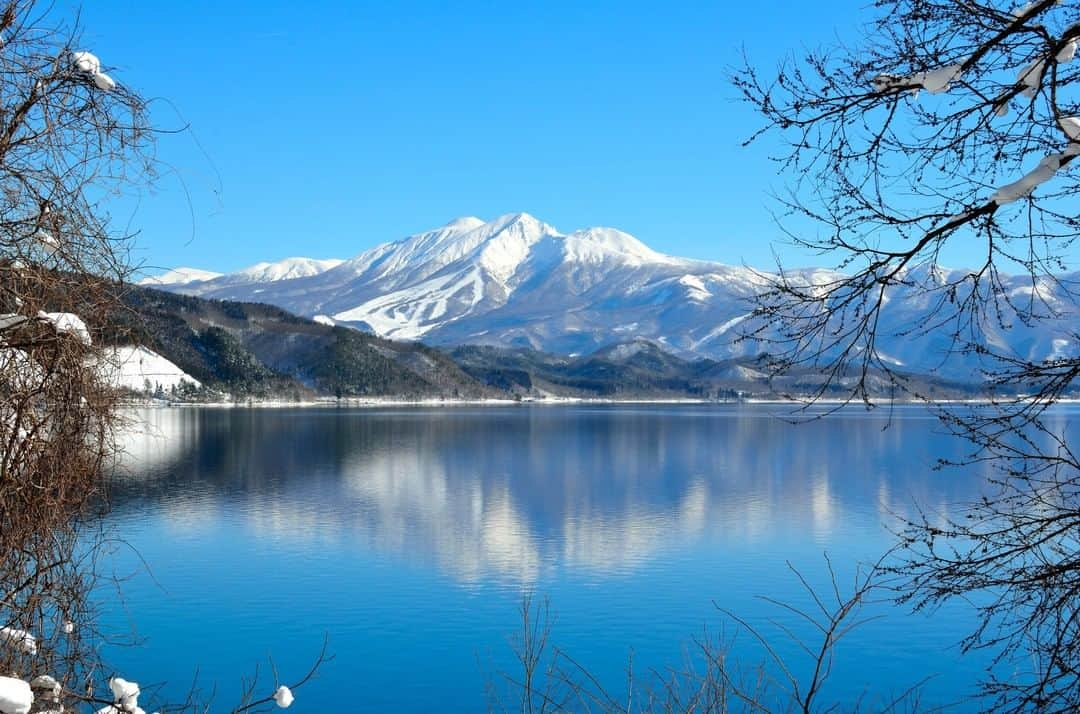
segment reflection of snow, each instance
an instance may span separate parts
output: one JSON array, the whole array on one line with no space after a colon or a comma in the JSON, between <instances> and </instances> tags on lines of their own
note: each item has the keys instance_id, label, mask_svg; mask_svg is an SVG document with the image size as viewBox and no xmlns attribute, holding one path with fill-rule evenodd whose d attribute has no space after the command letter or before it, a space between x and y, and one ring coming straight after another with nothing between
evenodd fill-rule
<instances>
[{"instance_id":1,"label":"reflection of snow","mask_svg":"<svg viewBox=\"0 0 1080 714\"><path fill-rule=\"evenodd\" d=\"M599 516L595 518L581 517L568 517L563 524L563 558L567 565L598 573L620 572L644 562L660 548L669 532L673 519L660 514L632 513L623 518Z\"/></svg>"},{"instance_id":2,"label":"reflection of snow","mask_svg":"<svg viewBox=\"0 0 1080 714\"><path fill-rule=\"evenodd\" d=\"M271 415L258 411L212 412L196 409L150 409L137 413L144 423L123 432L124 465L134 481L171 464L172 477L158 507L168 528L213 528L217 520L284 543L308 541L369 550L378 555L433 564L465 584L494 580L516 585L533 583L562 568L604 575L623 575L703 547L718 548L788 538L814 545L837 538L841 531L904 513L913 498L932 510L945 510L926 479L890 480L891 463L870 455L912 443L901 421L886 432L867 422L831 422L828 429L855 427L835 438L845 449L823 449L811 426L783 428L758 411L706 429L700 420L653 422L650 409L620 407L617 426L587 410L574 413L588 429L567 428L564 416L553 422L543 410L513 412L528 418L501 432L507 412L441 420L408 412L332 415L318 412Z\"/></svg>"},{"instance_id":3,"label":"reflection of snow","mask_svg":"<svg viewBox=\"0 0 1080 714\"><path fill-rule=\"evenodd\" d=\"M530 532L527 524L514 509L508 494L504 492L484 511L480 527L481 537L475 550L478 575L485 569L485 565L497 571L514 576L522 582L532 582L536 580L541 568L542 558L537 540Z\"/></svg>"},{"instance_id":4,"label":"reflection of snow","mask_svg":"<svg viewBox=\"0 0 1080 714\"><path fill-rule=\"evenodd\" d=\"M635 568L661 553L703 532L713 516L707 487L701 479L694 479L676 507L669 511L632 507L628 513L607 515L600 514L567 516L563 523L563 560L568 565L599 573L623 572Z\"/></svg>"},{"instance_id":5,"label":"reflection of snow","mask_svg":"<svg viewBox=\"0 0 1080 714\"><path fill-rule=\"evenodd\" d=\"M625 572L688 537L701 533L714 515L703 482L695 482L675 510L668 512L636 508L627 514L566 514L559 531L546 537L537 532L514 503L511 492L503 485L485 493L477 480L453 489L439 468L408 469L387 454L348 476L348 491L358 500L341 509L321 510L311 504L282 499L259 499L247 507L248 522L253 528L280 536L328 542L357 536L380 551L407 555L425 554L464 582L477 582L492 575L521 584L534 583L544 571L562 565L598 573Z\"/></svg>"},{"instance_id":6,"label":"reflection of snow","mask_svg":"<svg viewBox=\"0 0 1080 714\"><path fill-rule=\"evenodd\" d=\"M194 411L175 409L139 409L125 411L121 416L122 422L116 433L116 439L120 452L118 465L123 473L142 479L178 458L189 444L197 439L198 423L193 417Z\"/></svg>"},{"instance_id":7,"label":"reflection of snow","mask_svg":"<svg viewBox=\"0 0 1080 714\"><path fill-rule=\"evenodd\" d=\"M835 524L834 502L831 496L828 475L824 473L819 473L814 478L811 500L811 508L813 524L815 535L821 538L826 538L833 529Z\"/></svg>"},{"instance_id":8,"label":"reflection of snow","mask_svg":"<svg viewBox=\"0 0 1080 714\"><path fill-rule=\"evenodd\" d=\"M364 455L345 465L343 476L346 488L359 502L359 510L365 517L354 522L356 529L365 534L367 540L381 550L403 553L432 552L439 564L468 581L475 581L490 572L521 582L533 582L539 574L543 560L537 538L517 511L505 486L492 489L485 493L479 481L463 481L453 486L444 466L433 452L409 449L393 450L387 449Z\"/></svg>"},{"instance_id":9,"label":"reflection of snow","mask_svg":"<svg viewBox=\"0 0 1080 714\"><path fill-rule=\"evenodd\" d=\"M889 487L886 479L881 478L878 485L877 500L877 509L879 514L883 519L891 517L895 512Z\"/></svg>"},{"instance_id":10,"label":"reflection of snow","mask_svg":"<svg viewBox=\"0 0 1080 714\"><path fill-rule=\"evenodd\" d=\"M358 542L380 552L429 559L465 583L493 577L518 584L532 584L546 572L563 566L599 574L625 573L709 535L723 539L767 536L779 521L826 539L842 519L825 469L790 482L793 493L776 491L767 474L746 471L743 479L732 484L699 476L689 479L675 501L653 500L651 491L631 489L617 506L577 499L569 492L553 499L559 509L553 514L532 515L524 482L508 476L487 481L474 472L461 470L436 443L381 443L375 448L352 451L343 461L329 501L295 480L291 488L258 489L241 505L241 514L250 529L281 539L329 543ZM154 423L130 439L138 452L133 460L143 466L167 459L184 439L163 439L161 434L186 428L182 410L147 410ZM173 527L189 527L224 514L195 496L188 497L171 496L167 517ZM632 483L654 467L654 461L622 443L620 434L610 465ZM568 474L584 471L571 457L563 467ZM572 484L551 483L551 488L572 489ZM663 459L665 446L659 441L657 455Z\"/></svg>"}]
</instances>

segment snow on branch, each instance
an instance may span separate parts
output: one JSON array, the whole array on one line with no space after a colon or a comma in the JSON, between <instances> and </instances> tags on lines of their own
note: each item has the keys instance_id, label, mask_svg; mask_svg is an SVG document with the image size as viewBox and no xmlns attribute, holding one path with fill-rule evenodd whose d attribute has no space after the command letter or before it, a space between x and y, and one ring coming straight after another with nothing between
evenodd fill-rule
<instances>
[{"instance_id":1,"label":"snow on branch","mask_svg":"<svg viewBox=\"0 0 1080 714\"><path fill-rule=\"evenodd\" d=\"M138 684L118 677L109 679L109 686L114 698L114 703L99 709L95 714L145 714L144 709L137 704L141 691Z\"/></svg>"},{"instance_id":2,"label":"snow on branch","mask_svg":"<svg viewBox=\"0 0 1080 714\"><path fill-rule=\"evenodd\" d=\"M1080 153L1080 144L1071 143L1065 153L1048 155L1042 159L1036 168L1018 180L997 189L990 199L999 205L1007 204L1029 195L1040 185L1051 179L1068 159Z\"/></svg>"},{"instance_id":3,"label":"snow on branch","mask_svg":"<svg viewBox=\"0 0 1080 714\"><path fill-rule=\"evenodd\" d=\"M1061 128L1071 140L1064 152L1045 156L1040 162L1037 167L1016 181L998 188L990 199L999 205L1007 204L1029 195L1039 186L1054 177L1060 169L1069 163L1075 156L1080 155L1080 117L1066 117L1059 120Z\"/></svg>"},{"instance_id":4,"label":"snow on branch","mask_svg":"<svg viewBox=\"0 0 1080 714\"><path fill-rule=\"evenodd\" d=\"M294 696L288 686L280 685L272 697L279 708L286 708L290 707L294 700Z\"/></svg>"},{"instance_id":5,"label":"snow on branch","mask_svg":"<svg viewBox=\"0 0 1080 714\"><path fill-rule=\"evenodd\" d=\"M880 74L871 79L876 91L881 92L896 88L910 89L916 95L921 87L931 94L947 92L953 82L959 80L963 67L962 63L956 63L936 69L904 76L900 76L885 74Z\"/></svg>"},{"instance_id":6,"label":"snow on branch","mask_svg":"<svg viewBox=\"0 0 1080 714\"><path fill-rule=\"evenodd\" d=\"M88 76L98 88L104 91L110 91L116 87L115 81L105 73L101 72L101 64L99 58L90 52L82 51L76 51L71 54L71 62L75 70Z\"/></svg>"}]
</instances>

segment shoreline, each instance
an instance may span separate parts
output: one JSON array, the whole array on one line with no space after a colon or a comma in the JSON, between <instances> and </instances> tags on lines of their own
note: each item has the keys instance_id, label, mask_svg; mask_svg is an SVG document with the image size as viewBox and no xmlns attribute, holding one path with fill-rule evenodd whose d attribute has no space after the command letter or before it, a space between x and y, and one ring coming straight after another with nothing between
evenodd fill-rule
<instances>
[{"instance_id":1,"label":"shoreline","mask_svg":"<svg viewBox=\"0 0 1080 714\"><path fill-rule=\"evenodd\" d=\"M190 407L231 409L238 408L322 408L331 407L354 408L413 407L444 407L448 408L467 407L548 406L580 404L683 404L691 405L714 404L737 404L746 402L736 400L724 401L685 398L653 399L612 399L561 397L553 398L516 400L512 399L448 399L344 398L340 399L332 398L298 400L256 400L185 402L151 399L125 402L124 407L173 408L186 408Z\"/></svg>"},{"instance_id":2,"label":"shoreline","mask_svg":"<svg viewBox=\"0 0 1080 714\"><path fill-rule=\"evenodd\" d=\"M608 405L732 406L745 405L789 405L801 408L848 406L866 406L861 402L849 402L837 399L818 399L811 403L781 398L755 398L724 400L684 398L655 398L615 399L580 397L555 397L535 399L452 399L338 398L329 397L294 401L269 399L265 400L183 402L150 398L125 402L122 408L214 408L218 409L347 408L369 409L375 408L436 407L450 408L473 407ZM896 399L871 403L876 407L893 405L908 406L929 406L924 400ZM934 402L943 405L990 405L995 403L987 399L958 400L942 399ZM1057 399L1055 405L1071 405L1080 403L1080 398Z\"/></svg>"}]
</instances>

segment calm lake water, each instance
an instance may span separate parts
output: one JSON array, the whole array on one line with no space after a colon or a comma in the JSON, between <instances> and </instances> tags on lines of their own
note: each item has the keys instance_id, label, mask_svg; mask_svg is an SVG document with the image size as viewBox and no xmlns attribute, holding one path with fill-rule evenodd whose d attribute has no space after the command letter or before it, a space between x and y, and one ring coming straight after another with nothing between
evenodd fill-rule
<instances>
[{"instance_id":1,"label":"calm lake water","mask_svg":"<svg viewBox=\"0 0 1080 714\"><path fill-rule=\"evenodd\" d=\"M892 542L885 526L916 503L933 513L947 513L978 495L984 478L975 472L932 472L933 461L962 450L922 408L847 412L796 427L776 418L781 406L538 406L511 408L278 409L154 409L137 412L141 424L126 437L127 459L115 479L110 523L129 547L118 548L110 566L128 578L106 621L117 632L133 627L145 645L108 652L122 676L160 685L160 700L183 701L197 671L201 685L216 684L218 709L235 702L242 678L271 655L285 681L305 672L327 634L335 658L297 696L294 711L484 711L491 702L485 684L511 668L521 595L529 591L548 598L555 617L551 640L619 692L630 652L640 680L653 668L683 665L696 635L738 630L717 608L731 610L768 632L799 674L811 666L768 620L799 627L790 616L757 598L763 594L802 606L809 601L785 563L790 562L819 587L827 582L824 552L835 562L846 587L856 562L876 559ZM933 673L923 703L947 703L968 692L983 663L960 655L954 644L972 621L966 610L953 606L927 617L880 605L869 610L885 616L855 631L842 644L827 698L851 704L862 694L884 698ZM732 653L752 666L764 657L750 637L736 635Z\"/></svg>"}]
</instances>

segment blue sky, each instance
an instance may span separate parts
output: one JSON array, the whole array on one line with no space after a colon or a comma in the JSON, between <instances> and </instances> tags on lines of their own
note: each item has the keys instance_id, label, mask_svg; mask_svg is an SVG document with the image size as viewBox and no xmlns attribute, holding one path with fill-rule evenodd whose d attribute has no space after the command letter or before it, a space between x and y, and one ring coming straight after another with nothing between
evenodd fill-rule
<instances>
[{"instance_id":1,"label":"blue sky","mask_svg":"<svg viewBox=\"0 0 1080 714\"><path fill-rule=\"evenodd\" d=\"M141 230L134 259L156 267L186 265L225 271L293 255L347 258L379 243L442 224L457 216L527 211L565 231L601 224L627 230L658 250L691 257L768 266L775 236L768 193L785 183L767 159L769 145L739 146L758 123L750 108L738 102L726 78L744 48L758 63L770 67L786 50L821 44L855 32L865 15L854 2L521 3L202 2L170 3L97 0L82 7L86 46L99 54L117 78L156 98L156 122L167 128L190 123L191 133L162 137L158 155L173 171L135 207L118 204L116 218Z\"/></svg>"}]
</instances>

